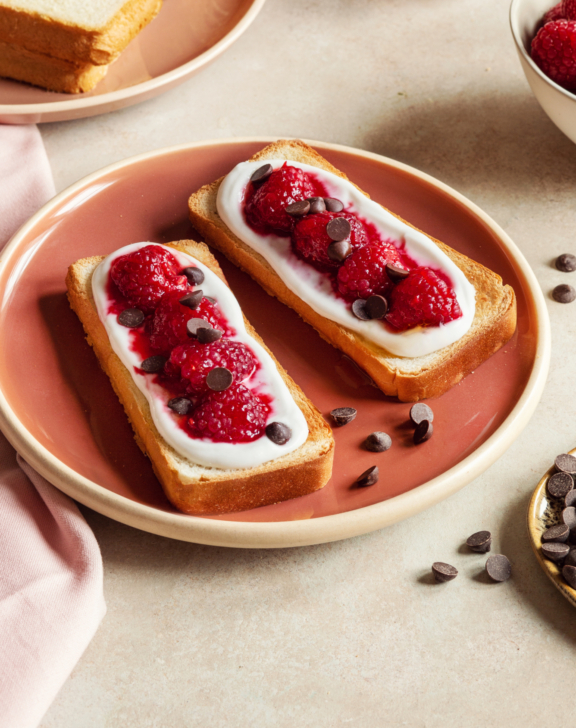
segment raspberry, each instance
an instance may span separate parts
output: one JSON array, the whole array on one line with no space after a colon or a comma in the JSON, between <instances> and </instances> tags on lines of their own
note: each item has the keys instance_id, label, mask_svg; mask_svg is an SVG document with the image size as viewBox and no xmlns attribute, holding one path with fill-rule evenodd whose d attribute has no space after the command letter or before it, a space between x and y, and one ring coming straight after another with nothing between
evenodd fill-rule
<instances>
[{"instance_id":1,"label":"raspberry","mask_svg":"<svg viewBox=\"0 0 576 728\"><path fill-rule=\"evenodd\" d=\"M567 90L576 90L576 21L558 20L548 23L540 29L532 42L531 51L533 60L549 78Z\"/></svg>"},{"instance_id":2,"label":"raspberry","mask_svg":"<svg viewBox=\"0 0 576 728\"><path fill-rule=\"evenodd\" d=\"M282 167L276 170L257 188L252 187L252 193L247 200L245 207L245 213L248 224L259 232L268 234L273 232L283 236L289 236L296 220L285 212L286 207L296 201L300 201L316 195L316 187L306 173L300 169L284 163Z\"/></svg>"},{"instance_id":3,"label":"raspberry","mask_svg":"<svg viewBox=\"0 0 576 728\"><path fill-rule=\"evenodd\" d=\"M149 323L150 341L152 347L156 353L168 355L173 348L189 340L186 327L187 321L193 318L203 318L214 328L226 331L226 324L219 315L214 305L204 297L197 309L193 310L179 303L182 294L179 290L165 294L156 309L152 318Z\"/></svg>"},{"instance_id":4,"label":"raspberry","mask_svg":"<svg viewBox=\"0 0 576 728\"><path fill-rule=\"evenodd\" d=\"M390 310L386 317L387 321L398 330L403 331L418 326L435 326L447 323L460 317L462 313L454 292L434 271L428 268L421 268L411 272L408 277L393 288L389 298Z\"/></svg>"},{"instance_id":5,"label":"raspberry","mask_svg":"<svg viewBox=\"0 0 576 728\"><path fill-rule=\"evenodd\" d=\"M563 5L566 0L559 2L554 7L547 11L543 17L543 24L553 21L561 19L572 19L568 17L568 15L564 14ZM573 2L573 0L570 1Z\"/></svg>"},{"instance_id":6,"label":"raspberry","mask_svg":"<svg viewBox=\"0 0 576 728\"><path fill-rule=\"evenodd\" d=\"M557 10L559 4L561 6L560 15L556 18L550 18L555 20L561 18L568 20L576 20L576 0L561 0L563 1L549 11L548 12L545 17L550 14Z\"/></svg>"},{"instance_id":7,"label":"raspberry","mask_svg":"<svg viewBox=\"0 0 576 728\"><path fill-rule=\"evenodd\" d=\"M110 271L111 278L130 305L137 307L146 313L152 312L166 292L179 291L182 296L187 290L187 277L178 274L179 267L176 258L167 250L155 245L149 245L129 254L120 257L113 262Z\"/></svg>"},{"instance_id":8,"label":"raspberry","mask_svg":"<svg viewBox=\"0 0 576 728\"><path fill-rule=\"evenodd\" d=\"M325 212L305 216L296 223L292 235L292 243L297 253L305 260L319 270L329 271L337 269L343 264L330 259L327 254L328 246L333 242L326 231L326 226L332 219L342 217L350 223L351 233L349 238L353 251L367 244L368 238L364 226L354 214L343 212L336 213Z\"/></svg>"},{"instance_id":9,"label":"raspberry","mask_svg":"<svg viewBox=\"0 0 576 728\"><path fill-rule=\"evenodd\" d=\"M270 408L242 384L234 384L226 390L221 392L210 392L204 395L193 411L188 423L193 434L198 437L205 437L217 442L249 442L263 436Z\"/></svg>"},{"instance_id":10,"label":"raspberry","mask_svg":"<svg viewBox=\"0 0 576 728\"><path fill-rule=\"evenodd\" d=\"M256 363L253 355L249 348L241 342L231 341L227 339L221 339L213 343L203 344L191 340L175 348L170 355L170 371L179 371L189 394L194 394L203 392L207 390L206 377L211 370L216 367L224 367L230 370L234 377L234 381L237 385L247 379L255 369Z\"/></svg>"},{"instance_id":11,"label":"raspberry","mask_svg":"<svg viewBox=\"0 0 576 728\"><path fill-rule=\"evenodd\" d=\"M373 242L361 248L349 256L339 270L337 277L337 290L347 300L352 302L358 298L365 299L374 294L386 295L393 286L385 271L386 264L390 263L399 267L404 268L397 249L390 240L382 242Z\"/></svg>"}]
</instances>

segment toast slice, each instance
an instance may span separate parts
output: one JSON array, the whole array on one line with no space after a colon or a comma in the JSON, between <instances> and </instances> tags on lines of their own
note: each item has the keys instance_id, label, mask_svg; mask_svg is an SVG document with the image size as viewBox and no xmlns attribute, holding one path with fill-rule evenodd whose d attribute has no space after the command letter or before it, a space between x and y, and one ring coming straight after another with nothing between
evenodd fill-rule
<instances>
[{"instance_id":1,"label":"toast slice","mask_svg":"<svg viewBox=\"0 0 576 728\"><path fill-rule=\"evenodd\" d=\"M131 375L112 349L106 331L97 314L91 285L92 273L104 257L92 257L80 260L70 266L66 281L69 303L83 324L87 337L124 408L134 430L136 442L150 460L153 468L168 498L176 508L186 513L200 515L221 514L250 509L279 502L311 493L323 487L331 476L334 446L331 430L319 412L271 354L276 365L294 400L305 416L310 431L306 442L293 452L254 468L229 470L205 467L191 462L180 455L163 439L153 422L147 400L137 387ZM224 276L217 262L206 245L192 241L180 241L169 245L192 256L207 266L225 282ZM247 332L270 353L265 345L246 320Z\"/></svg>"},{"instance_id":2,"label":"toast slice","mask_svg":"<svg viewBox=\"0 0 576 728\"><path fill-rule=\"evenodd\" d=\"M364 337L320 315L288 288L265 259L235 235L220 218L217 209L217 197L223 177L193 193L189 199L189 210L191 222L208 243L222 252L234 263L246 271L270 294L292 308L327 341L347 354L369 374L375 383L385 394L398 397L401 401L412 402L441 395L478 367L510 339L516 329L516 301L513 288L503 284L500 276L439 241L429 236L452 260L461 269L476 291L476 309L471 328L460 340L433 353L413 358L405 358L393 355ZM349 179L309 146L298 140L280 140L269 145L252 157L250 161L262 161L280 159L309 164L337 175L344 179Z\"/></svg>"}]
</instances>

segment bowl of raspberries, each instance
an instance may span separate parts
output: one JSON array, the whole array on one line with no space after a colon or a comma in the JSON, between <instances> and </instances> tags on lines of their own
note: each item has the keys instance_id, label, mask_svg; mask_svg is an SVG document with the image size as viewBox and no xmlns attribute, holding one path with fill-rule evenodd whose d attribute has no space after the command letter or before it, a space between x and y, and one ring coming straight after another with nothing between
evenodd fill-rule
<instances>
[{"instance_id":1,"label":"bowl of raspberries","mask_svg":"<svg viewBox=\"0 0 576 728\"><path fill-rule=\"evenodd\" d=\"M556 3L552 0L512 0L510 15L511 28L522 67L532 90L543 109L560 130L576 143L576 0L562 0Z\"/></svg>"}]
</instances>

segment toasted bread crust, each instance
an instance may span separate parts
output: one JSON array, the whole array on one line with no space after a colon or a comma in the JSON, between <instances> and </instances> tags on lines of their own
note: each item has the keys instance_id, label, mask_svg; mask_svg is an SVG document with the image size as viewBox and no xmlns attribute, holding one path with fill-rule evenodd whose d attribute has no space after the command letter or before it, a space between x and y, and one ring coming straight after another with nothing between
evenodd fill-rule
<instances>
[{"instance_id":1,"label":"toasted bread crust","mask_svg":"<svg viewBox=\"0 0 576 728\"><path fill-rule=\"evenodd\" d=\"M347 354L365 370L384 393L408 402L440 396L486 360L510 339L516 329L516 301L513 288L503 285L498 275L439 241L431 238L458 266L476 289L476 314L470 331L457 342L435 354L410 360L412 366L406 367L407 359L393 356L362 336L320 315L288 288L265 259L230 231L218 214L216 204L221 178L192 194L189 200L190 221L205 239L253 277L270 294L292 308L327 341ZM268 146L252 157L251 161L281 158L317 166L344 179L349 179L304 142L293 140L281 140ZM410 223L395 215L399 219L414 228ZM415 370L413 362L419 363Z\"/></svg>"},{"instance_id":2,"label":"toasted bread crust","mask_svg":"<svg viewBox=\"0 0 576 728\"><path fill-rule=\"evenodd\" d=\"M176 508L186 513L204 515L229 513L271 504L310 493L322 488L331 476L334 447L332 432L318 411L279 364L247 321L247 331L270 353L283 379L308 422L309 434L306 443L292 453L252 469L222 470L191 465L194 473L185 472L187 463L164 440L154 425L147 400L134 383L132 376L111 348L106 331L97 314L91 288L91 274L103 257L82 259L70 266L66 281L70 304L84 326L88 342L93 348L131 422L138 445L149 458L167 496ZM226 283L225 279L217 262L204 244L191 241L181 241L170 245L193 256L209 267Z\"/></svg>"}]
</instances>

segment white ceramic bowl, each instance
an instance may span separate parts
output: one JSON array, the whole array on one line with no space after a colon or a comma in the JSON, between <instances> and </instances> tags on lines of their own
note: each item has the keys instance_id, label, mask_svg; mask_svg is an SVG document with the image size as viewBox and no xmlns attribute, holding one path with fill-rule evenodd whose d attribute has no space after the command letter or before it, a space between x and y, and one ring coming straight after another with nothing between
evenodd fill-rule
<instances>
[{"instance_id":1,"label":"white ceramic bowl","mask_svg":"<svg viewBox=\"0 0 576 728\"><path fill-rule=\"evenodd\" d=\"M542 108L558 128L576 144L576 95L565 90L549 78L539 69L530 56L530 45L538 24L545 12L555 4L555 0L512 0L510 11L510 22L512 33L523 70L530 86Z\"/></svg>"}]
</instances>

